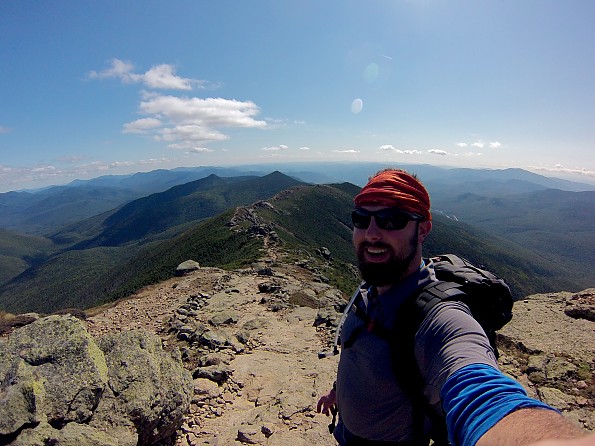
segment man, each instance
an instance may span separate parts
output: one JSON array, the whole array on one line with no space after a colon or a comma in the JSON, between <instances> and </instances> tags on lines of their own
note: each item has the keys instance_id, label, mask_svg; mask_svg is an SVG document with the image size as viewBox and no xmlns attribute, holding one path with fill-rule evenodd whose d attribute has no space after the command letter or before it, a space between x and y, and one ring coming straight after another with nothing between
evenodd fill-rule
<instances>
[{"instance_id":1,"label":"man","mask_svg":"<svg viewBox=\"0 0 595 446\"><path fill-rule=\"evenodd\" d=\"M396 381L390 342L366 327L370 320L389 328L395 326L399 306L418 289L436 279L431 261L422 260L422 244L432 229L429 195L418 178L401 170L389 169L377 173L355 198L353 241L363 282L361 299L357 304L367 315L367 321L350 311L341 329L341 354L335 387L319 400L317 410L327 415L339 408L339 420L333 434L340 445L428 445L431 426L414 415L412 400ZM462 302L442 302L431 309L415 334L415 357L424 382L424 395L432 407L445 413L450 444L466 446L528 445L539 440L579 438L584 434L552 408L539 401L529 398L519 384L501 373L487 336Z\"/></svg>"}]
</instances>

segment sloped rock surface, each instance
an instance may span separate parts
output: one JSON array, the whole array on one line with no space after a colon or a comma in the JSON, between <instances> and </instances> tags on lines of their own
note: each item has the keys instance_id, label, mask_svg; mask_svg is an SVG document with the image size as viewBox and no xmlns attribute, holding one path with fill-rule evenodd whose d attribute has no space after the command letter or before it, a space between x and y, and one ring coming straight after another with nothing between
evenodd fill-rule
<instances>
[{"instance_id":1,"label":"sloped rock surface","mask_svg":"<svg viewBox=\"0 0 595 446\"><path fill-rule=\"evenodd\" d=\"M571 293L567 292L533 295L515 303L513 320L500 331L499 341L502 354L500 361L502 368L520 381L531 395L555 407L583 427L591 431L595 431L595 324L589 316L595 309L595 289L589 289L579 293ZM580 317L577 312L567 310L578 307L582 308L584 317Z\"/></svg>"},{"instance_id":2,"label":"sloped rock surface","mask_svg":"<svg viewBox=\"0 0 595 446\"><path fill-rule=\"evenodd\" d=\"M45 444L40 438L60 438L56 444L70 444L77 435L90 445L135 444L140 438L136 429L161 431L163 436L145 436L142 441L170 444L164 436L177 426L176 445L335 445L327 430L328 418L314 412L317 399L330 388L335 376L338 356L319 361L317 354L330 349L333 335L345 301L305 260L287 264L271 260L244 270L228 271L205 267L144 289L132 298L98 310L86 322L91 338L82 337L88 343L96 342L104 357L107 373L100 374L103 392L90 423L67 422L60 431L46 421L43 414L29 408L40 406L45 389L32 384L19 387L2 382L2 398L10 391L22 396L11 401L24 415L7 423L26 425L13 444ZM531 395L552 405L586 429L595 430L595 322L568 309L576 307L591 309L595 302L595 289L579 293L560 293L530 296L515 304L513 321L500 332L500 362L504 371L518 379ZM32 373L25 361L19 366L0 361L0 376L17 376L23 384ZM180 358L187 374L174 394L157 390L162 379L166 386L176 386L167 380L181 375ZM159 353L160 345L178 357L172 364L162 359L147 359L144 354ZM76 420L84 419L85 407L81 402L78 410L68 416ZM160 340L135 334L137 329L157 334ZM134 378L144 370L150 371L138 383ZM170 369L168 378L159 377L164 369ZM130 364L121 371L115 367L123 362ZM0 344L4 358L8 344ZM129 359L118 356L131 351ZM120 335L128 339L119 345Z\"/></svg>"},{"instance_id":3,"label":"sloped rock surface","mask_svg":"<svg viewBox=\"0 0 595 446\"><path fill-rule=\"evenodd\" d=\"M303 262L288 265L272 261L246 270L226 272L215 268L202 268L183 278L172 279L139 294L138 298L124 302L90 319L92 330L115 331L135 313L134 325L151 327L163 337L170 348L179 347L186 368L192 371L194 379L194 397L177 438L178 445L229 444L296 445L334 445L327 428L329 418L315 413L315 405L320 395L328 391L334 379L337 357L321 360L317 359L317 352L330 350L335 328L345 301ZM531 395L555 406L583 427L592 430L595 402L593 397L595 345L595 323L588 320L571 318L564 310L576 300L571 293L531 296L515 305L515 319L501 331L501 364L504 371L519 379Z\"/></svg>"},{"instance_id":4,"label":"sloped rock surface","mask_svg":"<svg viewBox=\"0 0 595 446\"><path fill-rule=\"evenodd\" d=\"M160 337L145 331L126 331L108 336L97 342L88 332L83 322L71 316L49 316L14 331L6 341L1 343L0 370L0 444L118 445L155 444L172 436L182 423L183 415L188 408L193 387L190 374L182 368L180 359L162 350Z\"/></svg>"}]
</instances>

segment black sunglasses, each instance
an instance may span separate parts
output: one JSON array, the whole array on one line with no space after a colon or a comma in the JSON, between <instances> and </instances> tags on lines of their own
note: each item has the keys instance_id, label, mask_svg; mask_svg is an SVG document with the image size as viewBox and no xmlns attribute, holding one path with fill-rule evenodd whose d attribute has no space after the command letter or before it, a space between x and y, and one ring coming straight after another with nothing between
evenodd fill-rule
<instances>
[{"instance_id":1,"label":"black sunglasses","mask_svg":"<svg viewBox=\"0 0 595 446\"><path fill-rule=\"evenodd\" d=\"M360 229L368 229L372 215L375 219L376 224L380 229L387 230L399 230L404 228L409 221L421 221L425 219L422 216L395 208L388 208L375 211L371 211L361 208L355 208L352 213L352 222L354 227Z\"/></svg>"}]
</instances>

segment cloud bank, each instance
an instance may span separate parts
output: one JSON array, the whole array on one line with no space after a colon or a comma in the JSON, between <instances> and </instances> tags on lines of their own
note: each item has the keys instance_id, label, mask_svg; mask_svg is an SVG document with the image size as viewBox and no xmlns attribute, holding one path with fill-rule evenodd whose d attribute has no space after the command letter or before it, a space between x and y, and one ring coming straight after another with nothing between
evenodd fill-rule
<instances>
[{"instance_id":1,"label":"cloud bank","mask_svg":"<svg viewBox=\"0 0 595 446\"><path fill-rule=\"evenodd\" d=\"M267 121L254 118L260 113L260 109L254 102L212 97L205 98L158 93L154 91L143 91L138 111L142 118L123 124L122 133L132 134L151 135L156 141L165 142L170 149L182 149L197 153L206 152L204 145L209 142L226 140L230 137L222 129L245 128L267 128ZM117 79L124 83L133 84L141 84L146 88L153 90L169 90L190 91L197 87L203 89L208 85L207 81L178 77L174 66L166 64L156 65L144 73L135 73L133 64L119 59L112 59L109 67L101 71L92 71L87 75L91 79Z\"/></svg>"}]
</instances>

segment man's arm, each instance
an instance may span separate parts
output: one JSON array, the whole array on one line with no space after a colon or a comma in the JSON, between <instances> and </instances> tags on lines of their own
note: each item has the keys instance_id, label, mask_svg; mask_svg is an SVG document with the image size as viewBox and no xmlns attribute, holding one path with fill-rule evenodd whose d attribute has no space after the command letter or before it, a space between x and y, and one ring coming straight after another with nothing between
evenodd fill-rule
<instances>
[{"instance_id":1,"label":"man's arm","mask_svg":"<svg viewBox=\"0 0 595 446\"><path fill-rule=\"evenodd\" d=\"M445 410L449 437L452 443L459 446L527 446L541 440L579 438L585 434L557 411L540 401L528 397L525 391L519 383L504 375L500 371L489 366L479 364L465 367L454 373L446 382L441 392L443 409Z\"/></svg>"},{"instance_id":2,"label":"man's arm","mask_svg":"<svg viewBox=\"0 0 595 446\"><path fill-rule=\"evenodd\" d=\"M590 434L592 435L583 436L579 438L564 440L547 440L536 443L531 444L530 446L595 446L595 434Z\"/></svg>"},{"instance_id":3,"label":"man's arm","mask_svg":"<svg viewBox=\"0 0 595 446\"><path fill-rule=\"evenodd\" d=\"M528 408L514 411L503 418L484 434L475 445L478 446L523 446L528 445L541 446L548 446L549 442L541 443L534 445L534 442L541 440L566 439L581 439L577 442L561 442L560 446L569 445L567 446L595 445L595 437L591 437L591 443L583 443L585 433L557 412L550 410L535 408ZM555 446L559 443L553 442L550 446Z\"/></svg>"}]
</instances>

